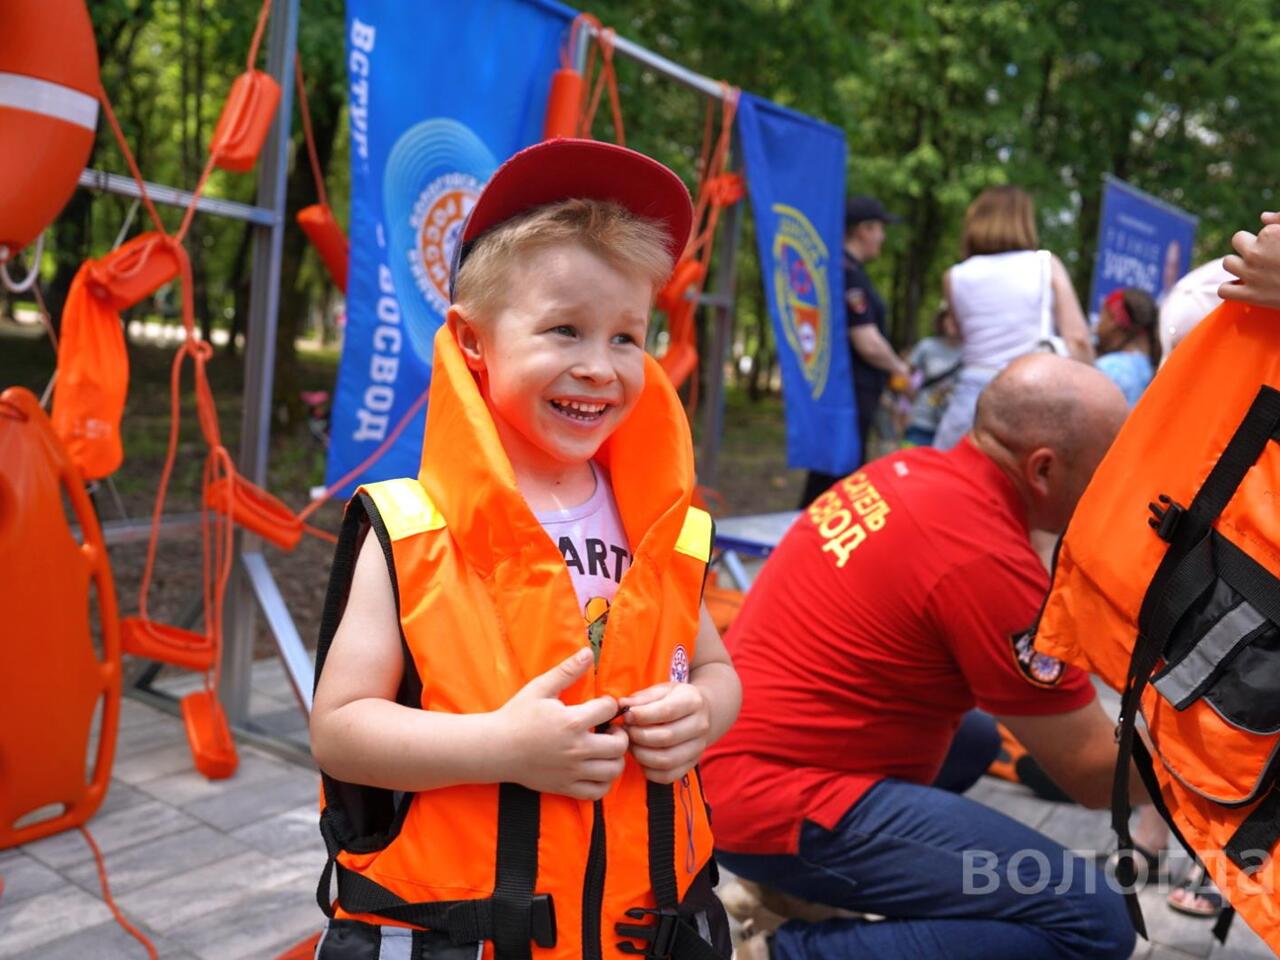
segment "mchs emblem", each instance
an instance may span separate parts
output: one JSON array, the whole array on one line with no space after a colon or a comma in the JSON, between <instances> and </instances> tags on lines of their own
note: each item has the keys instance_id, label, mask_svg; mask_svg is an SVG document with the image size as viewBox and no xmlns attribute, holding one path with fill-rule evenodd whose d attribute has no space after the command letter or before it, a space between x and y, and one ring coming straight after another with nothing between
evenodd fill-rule
<instances>
[{"instance_id":1,"label":"mchs emblem","mask_svg":"<svg viewBox=\"0 0 1280 960\"><path fill-rule=\"evenodd\" d=\"M799 362L812 395L816 398L824 391L829 373L831 352L830 296L827 275L828 251L819 234L801 211L784 204L775 204L772 209L778 218L773 243L773 289L779 316L782 320L786 338Z\"/></svg>"}]
</instances>

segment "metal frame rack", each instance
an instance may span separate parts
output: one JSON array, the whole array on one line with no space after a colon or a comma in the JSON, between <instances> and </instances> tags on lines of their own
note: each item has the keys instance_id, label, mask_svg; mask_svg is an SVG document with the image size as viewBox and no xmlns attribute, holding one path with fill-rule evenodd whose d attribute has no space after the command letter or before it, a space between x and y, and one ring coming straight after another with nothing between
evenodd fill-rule
<instances>
[{"instance_id":1,"label":"metal frame rack","mask_svg":"<svg viewBox=\"0 0 1280 960\"><path fill-rule=\"evenodd\" d=\"M196 204L199 212L249 222L255 229L249 317L244 354L246 367L238 470L251 482L265 487L269 447L282 244L284 238L289 126L277 120L265 145L258 170L257 203L251 205L202 196ZM313 664L262 552L260 538L241 530L236 534L235 569L226 597L226 633L219 690L229 720L238 734L269 740L249 722L250 684L256 621L259 611L265 619L302 711L311 712ZM718 468L719 439L723 424L723 378L733 318L736 256L740 238L741 203L728 208L721 224L715 288L701 296L700 303L715 310L707 373L710 401L704 405L702 440L699 451L700 478L712 484ZM300 0L281 0L274 7L269 28L267 70L281 86L279 117L290 118L294 94L292 60L296 46ZM619 36L614 38L615 51L706 96L721 100L722 86ZM81 187L135 197L141 193L131 178L87 168L80 176ZM146 539L150 525L139 520L104 524L104 537L109 545ZM147 182L148 193L156 203L185 207L191 200L190 192ZM199 514L166 515L162 524L167 531L198 529ZM149 685L155 670L142 674L139 689L158 695ZM733 166L739 167L739 150L733 150Z\"/></svg>"}]
</instances>

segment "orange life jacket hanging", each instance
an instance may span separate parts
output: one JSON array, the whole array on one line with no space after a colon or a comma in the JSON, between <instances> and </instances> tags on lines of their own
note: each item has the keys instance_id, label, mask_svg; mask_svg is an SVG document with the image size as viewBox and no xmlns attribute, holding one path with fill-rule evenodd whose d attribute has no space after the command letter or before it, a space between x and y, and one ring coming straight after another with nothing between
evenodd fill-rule
<instances>
[{"instance_id":1,"label":"orange life jacket hanging","mask_svg":"<svg viewBox=\"0 0 1280 960\"><path fill-rule=\"evenodd\" d=\"M1157 804L1185 843L1195 851L1229 901L1273 950L1280 951L1280 869L1276 856L1280 828L1280 509L1280 312L1229 302L1210 315L1174 352L1141 399L1083 495L1061 543L1050 592L1036 631L1036 649L1092 670L1123 694L1112 821L1123 848L1129 847L1127 770L1132 752ZM1134 733L1139 712L1150 734L1154 763Z\"/></svg>"}]
</instances>

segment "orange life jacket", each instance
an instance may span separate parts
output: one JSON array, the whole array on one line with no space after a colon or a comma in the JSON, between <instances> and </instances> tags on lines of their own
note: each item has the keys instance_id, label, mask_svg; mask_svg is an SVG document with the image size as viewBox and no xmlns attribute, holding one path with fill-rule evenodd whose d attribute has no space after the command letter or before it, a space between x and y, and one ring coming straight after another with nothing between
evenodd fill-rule
<instances>
[{"instance_id":1,"label":"orange life jacket","mask_svg":"<svg viewBox=\"0 0 1280 960\"><path fill-rule=\"evenodd\" d=\"M1177 349L1144 394L1093 478L1073 516L1059 550L1051 590L1037 628L1036 649L1090 669L1124 694L1119 734L1120 752L1113 798L1113 824L1124 847L1129 846L1127 772L1131 751L1154 799L1181 838L1202 860L1229 901L1274 950L1280 951L1280 875L1274 854L1280 831L1280 578L1280 312L1229 302L1210 315ZM1133 732L1139 711L1151 736L1154 761Z\"/></svg>"},{"instance_id":2,"label":"orange life jacket","mask_svg":"<svg viewBox=\"0 0 1280 960\"><path fill-rule=\"evenodd\" d=\"M338 918L431 929L442 948L421 956L453 956L458 944L484 944L484 957L621 957L649 937L674 957L722 957L697 932L718 923L707 812L697 771L675 786L650 783L632 758L606 798L593 803L529 790L516 784L456 786L403 796L325 777L321 827L331 854L318 892L321 906ZM445 327L437 335L420 476L362 486L348 506L333 568L317 657L318 678L348 595L356 553L367 529L378 537L396 588L406 663L399 701L434 711L471 713L497 710L526 684L584 646L587 626L562 556L521 496L492 420L453 337ZM664 373L646 357L646 385L636 407L596 457L608 471L634 558L611 605L597 669L561 695L570 704L605 694L622 697L673 677L694 658L701 592L713 533L710 515L689 506L694 479L688 422ZM338 903L330 905L329 879L336 866Z\"/></svg>"}]
</instances>

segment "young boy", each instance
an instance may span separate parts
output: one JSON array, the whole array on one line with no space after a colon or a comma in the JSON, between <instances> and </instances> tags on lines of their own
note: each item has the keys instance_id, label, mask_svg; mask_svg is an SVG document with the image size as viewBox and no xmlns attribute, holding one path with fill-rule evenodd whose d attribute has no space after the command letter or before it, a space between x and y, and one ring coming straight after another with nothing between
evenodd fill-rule
<instances>
[{"instance_id":1,"label":"young boy","mask_svg":"<svg viewBox=\"0 0 1280 960\"><path fill-rule=\"evenodd\" d=\"M321 826L330 854L317 897L329 920L318 960L653 956L693 960L729 956L727 924L712 888L711 836L695 762L738 714L740 683L699 598L710 548L711 520L691 506L692 450L686 417L662 371L643 351L650 306L688 235L692 213L687 189L671 171L639 153L594 141L552 140L516 154L492 176L468 218L454 254L451 307L437 336L420 477L363 486L347 509L322 626L310 736L325 786Z\"/></svg>"}]
</instances>

